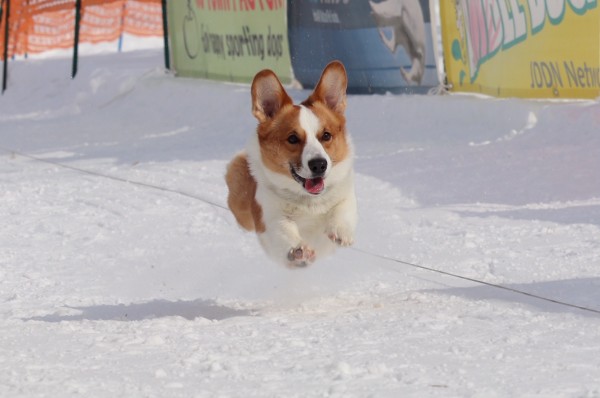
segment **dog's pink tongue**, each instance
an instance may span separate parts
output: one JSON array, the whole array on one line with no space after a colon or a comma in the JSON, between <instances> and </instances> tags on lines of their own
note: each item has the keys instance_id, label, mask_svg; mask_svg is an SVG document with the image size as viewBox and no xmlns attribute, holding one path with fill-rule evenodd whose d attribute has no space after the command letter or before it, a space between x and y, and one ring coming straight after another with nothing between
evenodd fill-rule
<instances>
[{"instance_id":1,"label":"dog's pink tongue","mask_svg":"<svg viewBox=\"0 0 600 398\"><path fill-rule=\"evenodd\" d=\"M305 187L306 191L312 194L318 194L323 190L325 186L323 178L318 177L320 178L306 179L304 187Z\"/></svg>"}]
</instances>

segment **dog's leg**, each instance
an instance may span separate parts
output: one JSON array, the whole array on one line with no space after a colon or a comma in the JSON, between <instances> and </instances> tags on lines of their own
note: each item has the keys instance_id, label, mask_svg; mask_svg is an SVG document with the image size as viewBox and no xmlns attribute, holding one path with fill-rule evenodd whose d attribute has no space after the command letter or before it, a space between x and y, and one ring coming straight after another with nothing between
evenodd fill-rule
<instances>
[{"instance_id":1,"label":"dog's leg","mask_svg":"<svg viewBox=\"0 0 600 398\"><path fill-rule=\"evenodd\" d=\"M315 251L303 242L300 236L297 225L293 221L286 219L276 221L267 223L268 227L264 233L259 234L259 239L264 249L276 262L283 263L291 268L299 268L306 267L316 260Z\"/></svg>"},{"instance_id":2,"label":"dog's leg","mask_svg":"<svg viewBox=\"0 0 600 398\"><path fill-rule=\"evenodd\" d=\"M301 245L297 247L289 250L287 258L289 266L293 268L300 268L305 267L309 265L314 262L316 257L315 253L312 249L305 245Z\"/></svg>"},{"instance_id":3,"label":"dog's leg","mask_svg":"<svg viewBox=\"0 0 600 398\"><path fill-rule=\"evenodd\" d=\"M262 210L255 200L256 182L250 172L246 154L243 152L239 154L229 163L225 177L229 192L228 195L228 206L234 215L239 225L248 231L259 230L265 226L262 226L260 221Z\"/></svg>"},{"instance_id":4,"label":"dog's leg","mask_svg":"<svg viewBox=\"0 0 600 398\"><path fill-rule=\"evenodd\" d=\"M351 196L344 200L331 210L327 227L326 233L330 240L340 246L344 247L351 246L354 242L354 235L357 222L357 208L355 196Z\"/></svg>"}]
</instances>

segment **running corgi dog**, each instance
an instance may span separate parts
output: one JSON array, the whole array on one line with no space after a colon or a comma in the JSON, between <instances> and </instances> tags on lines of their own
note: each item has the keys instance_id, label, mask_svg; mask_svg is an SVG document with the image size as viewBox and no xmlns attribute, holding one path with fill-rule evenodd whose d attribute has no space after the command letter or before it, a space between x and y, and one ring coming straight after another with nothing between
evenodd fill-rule
<instances>
[{"instance_id":1,"label":"running corgi dog","mask_svg":"<svg viewBox=\"0 0 600 398\"><path fill-rule=\"evenodd\" d=\"M304 267L332 252L339 246L349 246L353 243L357 217L356 199L354 190L353 147L345 125L347 75L342 63L335 61L327 65L311 95L301 104L295 105L272 70L263 70L256 75L251 86L252 112L258 121L257 131L250 140L246 150L236 155L227 167L226 180L229 191L228 205L241 227L249 231L255 231L264 250L274 261L292 268Z\"/></svg>"}]
</instances>

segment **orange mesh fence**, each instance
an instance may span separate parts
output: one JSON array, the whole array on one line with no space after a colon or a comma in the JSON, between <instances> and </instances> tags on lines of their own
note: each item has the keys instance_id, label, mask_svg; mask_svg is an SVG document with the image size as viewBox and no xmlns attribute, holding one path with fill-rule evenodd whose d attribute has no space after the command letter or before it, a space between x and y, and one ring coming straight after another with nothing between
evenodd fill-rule
<instances>
[{"instance_id":1,"label":"orange mesh fence","mask_svg":"<svg viewBox=\"0 0 600 398\"><path fill-rule=\"evenodd\" d=\"M75 0L11 0L10 8L8 56L32 54L50 50L72 48L74 39L75 13ZM140 36L163 36L161 0L82 0L82 16L80 26L80 43L95 43L116 40L124 33ZM0 24L0 49L4 46L6 0L2 0L3 14Z\"/></svg>"}]
</instances>

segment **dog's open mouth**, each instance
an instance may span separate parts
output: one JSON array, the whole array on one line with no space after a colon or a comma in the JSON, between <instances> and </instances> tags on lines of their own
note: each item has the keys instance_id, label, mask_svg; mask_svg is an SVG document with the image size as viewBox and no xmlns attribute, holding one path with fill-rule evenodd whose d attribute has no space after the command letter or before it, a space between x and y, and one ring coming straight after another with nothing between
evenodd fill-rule
<instances>
[{"instance_id":1,"label":"dog's open mouth","mask_svg":"<svg viewBox=\"0 0 600 398\"><path fill-rule=\"evenodd\" d=\"M294 179L303 186L306 191L311 194L315 195L319 194L323 191L325 187L325 183L323 177L309 178L311 179L301 177L295 170L293 166L290 165L290 171Z\"/></svg>"}]
</instances>

